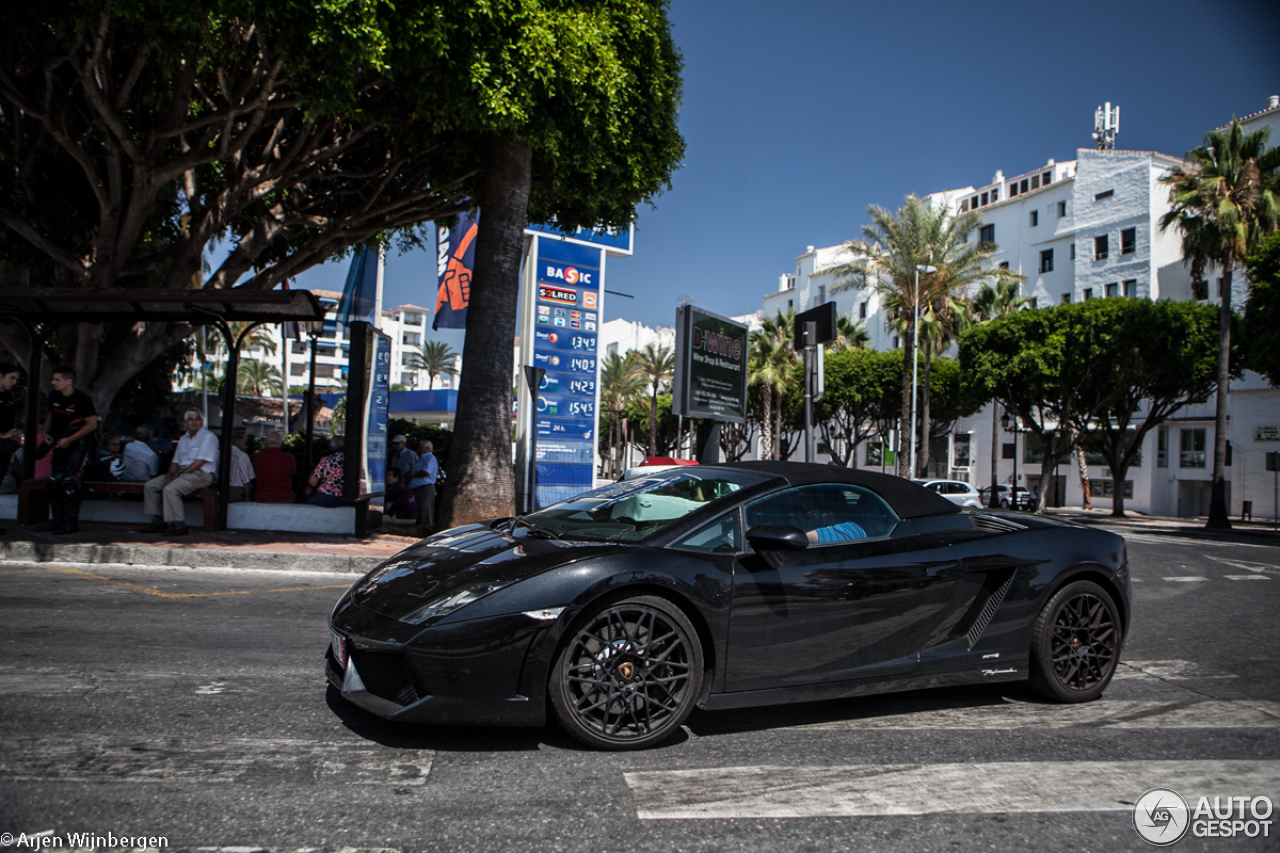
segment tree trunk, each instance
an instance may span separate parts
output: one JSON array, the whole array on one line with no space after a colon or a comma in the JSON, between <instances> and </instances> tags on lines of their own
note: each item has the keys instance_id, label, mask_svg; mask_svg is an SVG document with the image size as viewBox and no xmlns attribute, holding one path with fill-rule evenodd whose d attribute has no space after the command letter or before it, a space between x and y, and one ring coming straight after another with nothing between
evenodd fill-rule
<instances>
[{"instance_id":1,"label":"tree trunk","mask_svg":"<svg viewBox=\"0 0 1280 853\"><path fill-rule=\"evenodd\" d=\"M657 455L657 407L658 385L655 381L651 398L651 406L649 420L649 427L648 456L653 457Z\"/></svg>"},{"instance_id":2,"label":"tree trunk","mask_svg":"<svg viewBox=\"0 0 1280 853\"><path fill-rule=\"evenodd\" d=\"M1127 471L1127 467L1121 470L1112 469L1113 505L1111 516L1116 517L1123 518L1125 513L1124 504L1123 482Z\"/></svg>"},{"instance_id":3,"label":"tree trunk","mask_svg":"<svg viewBox=\"0 0 1280 853\"><path fill-rule=\"evenodd\" d=\"M919 431L920 444L917 457L918 461L917 471L913 476L924 478L927 470L929 460L931 437L930 404L930 394L932 355L932 340L926 340L924 350L924 376L919 389L921 397Z\"/></svg>"},{"instance_id":4,"label":"tree trunk","mask_svg":"<svg viewBox=\"0 0 1280 853\"><path fill-rule=\"evenodd\" d=\"M772 413L772 386L766 382L762 388L762 399L764 410L764 416L762 422L761 439L760 446L761 450L760 457L763 461L773 459L772 450L772 434L773 430Z\"/></svg>"},{"instance_id":5,"label":"tree trunk","mask_svg":"<svg viewBox=\"0 0 1280 853\"><path fill-rule=\"evenodd\" d=\"M1210 509L1205 529L1232 530L1226 496L1225 469L1227 441L1230 363L1231 299L1233 258L1229 256L1223 262L1222 292L1220 298L1219 337L1212 484Z\"/></svg>"},{"instance_id":6,"label":"tree trunk","mask_svg":"<svg viewBox=\"0 0 1280 853\"><path fill-rule=\"evenodd\" d=\"M997 415L999 407L993 398L992 403L991 472L991 492L988 507L992 509L1000 509L1000 502L998 487L998 444L999 436Z\"/></svg>"},{"instance_id":7,"label":"tree trunk","mask_svg":"<svg viewBox=\"0 0 1280 853\"><path fill-rule=\"evenodd\" d=\"M910 472L910 433L913 408L911 404L912 400L912 349L904 342L904 362L902 396L902 405L899 421L898 453L896 461L896 469L898 477L909 478L913 476ZM909 337L912 330L909 324L907 331Z\"/></svg>"},{"instance_id":8,"label":"tree trunk","mask_svg":"<svg viewBox=\"0 0 1280 853\"><path fill-rule=\"evenodd\" d=\"M450 478L444 489L441 516L443 528L515 513L515 489L511 442L511 343L515 334L521 260L531 179L531 149L523 143L492 139L490 145L480 206L482 211L476 243L475 265L468 309L468 334L465 341L453 444L450 449Z\"/></svg>"},{"instance_id":9,"label":"tree trunk","mask_svg":"<svg viewBox=\"0 0 1280 853\"><path fill-rule=\"evenodd\" d=\"M1080 481L1083 494L1082 504L1084 509L1091 510L1092 506L1089 484L1088 463L1083 449L1081 440L1077 440L1073 449L1077 466L1077 470Z\"/></svg>"}]
</instances>

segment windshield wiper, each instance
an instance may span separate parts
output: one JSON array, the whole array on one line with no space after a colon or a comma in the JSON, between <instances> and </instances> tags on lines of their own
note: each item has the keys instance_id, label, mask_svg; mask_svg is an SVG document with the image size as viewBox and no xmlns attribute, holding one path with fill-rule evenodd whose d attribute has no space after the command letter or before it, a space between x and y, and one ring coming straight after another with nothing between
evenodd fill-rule
<instances>
[{"instance_id":1,"label":"windshield wiper","mask_svg":"<svg viewBox=\"0 0 1280 853\"><path fill-rule=\"evenodd\" d=\"M551 528L531 523L520 518L514 518L507 532L513 532L518 528L523 527L528 531L528 535L542 538L559 540L563 538L560 533Z\"/></svg>"}]
</instances>

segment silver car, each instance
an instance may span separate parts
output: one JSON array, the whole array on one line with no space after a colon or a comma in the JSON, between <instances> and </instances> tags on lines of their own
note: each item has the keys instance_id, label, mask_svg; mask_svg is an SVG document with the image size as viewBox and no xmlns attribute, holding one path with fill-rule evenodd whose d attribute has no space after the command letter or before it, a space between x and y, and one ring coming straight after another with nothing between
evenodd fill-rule
<instances>
[{"instance_id":1,"label":"silver car","mask_svg":"<svg viewBox=\"0 0 1280 853\"><path fill-rule=\"evenodd\" d=\"M913 479L914 482L940 495L953 503L963 507L974 508L981 508L983 504L980 494L969 484L960 481L935 479Z\"/></svg>"}]
</instances>

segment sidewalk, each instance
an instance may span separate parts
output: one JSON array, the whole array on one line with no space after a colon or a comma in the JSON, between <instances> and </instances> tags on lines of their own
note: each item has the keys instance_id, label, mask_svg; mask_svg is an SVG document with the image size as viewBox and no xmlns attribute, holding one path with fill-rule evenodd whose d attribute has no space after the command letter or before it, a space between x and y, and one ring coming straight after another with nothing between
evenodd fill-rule
<instances>
[{"instance_id":1,"label":"sidewalk","mask_svg":"<svg viewBox=\"0 0 1280 853\"><path fill-rule=\"evenodd\" d=\"M1113 527L1124 529L1187 535L1201 534L1211 537L1246 537L1254 541L1269 541L1280 546L1280 533L1275 532L1273 519L1243 521L1234 517L1230 519L1233 529L1229 531L1205 530L1206 517L1173 517L1151 516L1127 511L1124 519L1112 518L1110 508L1087 510L1081 507L1047 508L1046 515L1079 524Z\"/></svg>"},{"instance_id":2,"label":"sidewalk","mask_svg":"<svg viewBox=\"0 0 1280 853\"><path fill-rule=\"evenodd\" d=\"M365 573L387 558L418 541L412 538L390 534L374 534L364 540L332 535L251 531L208 533L192 528L188 536L170 537L137 533L135 526L101 523L82 523L80 533L57 536L19 527L12 519L2 523L8 533L0 539L0 560L35 562L102 563L187 567L224 567L250 569L299 570L338 573Z\"/></svg>"}]
</instances>

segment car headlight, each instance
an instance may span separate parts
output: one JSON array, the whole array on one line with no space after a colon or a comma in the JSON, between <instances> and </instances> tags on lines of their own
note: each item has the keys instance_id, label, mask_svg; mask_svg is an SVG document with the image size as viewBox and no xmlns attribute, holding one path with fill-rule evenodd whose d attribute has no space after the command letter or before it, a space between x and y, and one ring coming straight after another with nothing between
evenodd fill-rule
<instances>
[{"instance_id":1,"label":"car headlight","mask_svg":"<svg viewBox=\"0 0 1280 853\"><path fill-rule=\"evenodd\" d=\"M430 619L438 618L458 610L477 600L514 582L512 579L475 582L462 586L422 607L412 611L400 620L412 624L420 624Z\"/></svg>"}]
</instances>

